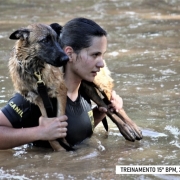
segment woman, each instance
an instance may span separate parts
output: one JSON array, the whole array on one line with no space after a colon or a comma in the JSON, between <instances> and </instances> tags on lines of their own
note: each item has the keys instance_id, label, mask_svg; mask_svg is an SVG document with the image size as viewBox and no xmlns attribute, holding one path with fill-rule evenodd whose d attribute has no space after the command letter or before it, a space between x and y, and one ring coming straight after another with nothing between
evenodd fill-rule
<instances>
[{"instance_id":1,"label":"woman","mask_svg":"<svg viewBox=\"0 0 180 180\"><path fill-rule=\"evenodd\" d=\"M0 112L0 149L7 149L33 142L37 146L49 146L47 141L65 137L68 143L72 146L83 141L85 139L91 136L94 128L105 116L106 109L102 107L94 108L92 113L90 101L86 95L80 87L82 79L84 80L92 82L97 74L100 70L100 68L104 67L103 56L106 51L107 45L107 41L106 32L97 24L91 20L83 18L75 18L67 23L63 28L60 37L61 45L69 58L69 61L64 68L64 77L65 83L68 89L67 98L66 115L60 117L50 118L46 118L42 117L39 109L36 105L28 103L20 94L16 94ZM117 110L122 108L122 100L114 91L112 94L112 107ZM23 117L21 117L13 110L12 105L17 107L22 110ZM51 99L54 109L56 109L56 99Z\"/></svg>"}]
</instances>

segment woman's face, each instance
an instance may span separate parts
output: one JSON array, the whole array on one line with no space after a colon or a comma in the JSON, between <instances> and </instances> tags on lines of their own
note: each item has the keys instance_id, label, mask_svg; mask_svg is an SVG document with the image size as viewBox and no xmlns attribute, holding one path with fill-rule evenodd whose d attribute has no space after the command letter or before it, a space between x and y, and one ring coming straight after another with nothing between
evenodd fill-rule
<instances>
[{"instance_id":1,"label":"woman's face","mask_svg":"<svg viewBox=\"0 0 180 180\"><path fill-rule=\"evenodd\" d=\"M73 65L72 68L74 75L78 78L92 82L97 74L100 70L100 68L104 67L103 56L106 51L107 47L107 38L104 36L100 37L93 37L92 40L92 44L90 47L82 49L80 52L80 53L74 55Z\"/></svg>"}]
</instances>

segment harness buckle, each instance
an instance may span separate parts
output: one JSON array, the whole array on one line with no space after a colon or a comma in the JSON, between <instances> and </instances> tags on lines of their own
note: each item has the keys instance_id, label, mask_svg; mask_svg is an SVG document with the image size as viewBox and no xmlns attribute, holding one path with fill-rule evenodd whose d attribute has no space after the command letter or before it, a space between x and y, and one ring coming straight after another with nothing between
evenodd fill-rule
<instances>
[{"instance_id":1,"label":"harness buckle","mask_svg":"<svg viewBox=\"0 0 180 180\"><path fill-rule=\"evenodd\" d=\"M45 85L44 81L42 79L42 74L35 72L34 73L34 74L37 78L38 79L37 84L43 83Z\"/></svg>"}]
</instances>

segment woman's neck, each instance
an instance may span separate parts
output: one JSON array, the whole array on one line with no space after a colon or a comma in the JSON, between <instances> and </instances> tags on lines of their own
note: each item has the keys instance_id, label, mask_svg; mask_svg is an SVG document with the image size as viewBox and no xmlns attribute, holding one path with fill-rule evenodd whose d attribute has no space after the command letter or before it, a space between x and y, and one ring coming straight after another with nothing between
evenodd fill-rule
<instances>
[{"instance_id":1,"label":"woman's neck","mask_svg":"<svg viewBox=\"0 0 180 180\"><path fill-rule=\"evenodd\" d=\"M65 84L68 90L67 92L67 96L73 101L75 101L77 99L78 95L79 88L81 83L81 79L80 79L73 73L71 72L73 71L68 71L68 69L66 69L66 71L64 75Z\"/></svg>"}]
</instances>

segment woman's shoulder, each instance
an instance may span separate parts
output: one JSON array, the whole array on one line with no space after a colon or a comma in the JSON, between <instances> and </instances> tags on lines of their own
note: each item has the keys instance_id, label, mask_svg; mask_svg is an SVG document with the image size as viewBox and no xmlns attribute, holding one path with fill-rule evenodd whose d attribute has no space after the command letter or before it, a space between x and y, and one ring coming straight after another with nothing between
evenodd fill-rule
<instances>
[{"instance_id":1,"label":"woman's shoulder","mask_svg":"<svg viewBox=\"0 0 180 180\"><path fill-rule=\"evenodd\" d=\"M10 99L9 102L13 102L12 101L22 104L23 103L24 104L28 104L29 106L30 103L24 96L19 93L15 93Z\"/></svg>"},{"instance_id":2,"label":"woman's shoulder","mask_svg":"<svg viewBox=\"0 0 180 180\"><path fill-rule=\"evenodd\" d=\"M17 93L15 94L14 94L8 102L1 110L3 113L11 123L14 126L12 127L19 128L23 126L21 124L25 108L26 109L31 109L29 108L30 106L30 102L27 101L21 94Z\"/></svg>"}]
</instances>

